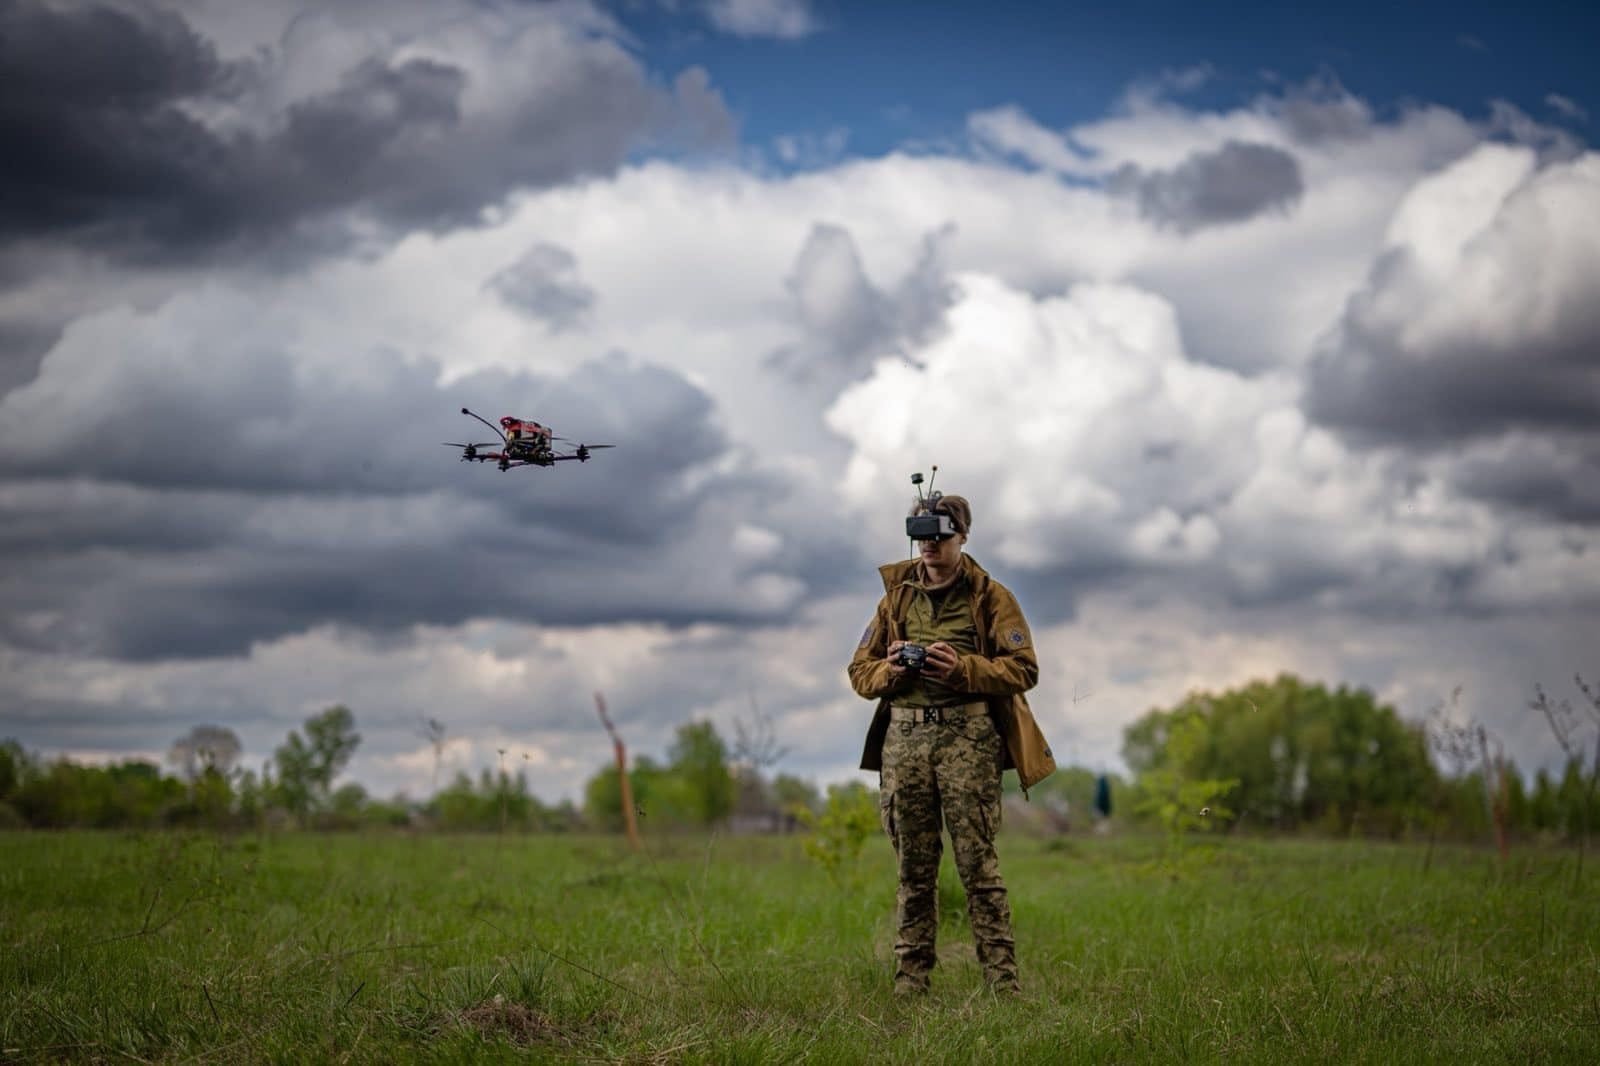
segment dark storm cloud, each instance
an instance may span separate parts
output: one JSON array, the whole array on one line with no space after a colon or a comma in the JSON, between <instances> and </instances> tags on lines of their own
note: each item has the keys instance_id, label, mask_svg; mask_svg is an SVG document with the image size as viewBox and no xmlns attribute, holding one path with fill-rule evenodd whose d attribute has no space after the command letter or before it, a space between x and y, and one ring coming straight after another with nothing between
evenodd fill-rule
<instances>
[{"instance_id":1,"label":"dark storm cloud","mask_svg":"<svg viewBox=\"0 0 1600 1066\"><path fill-rule=\"evenodd\" d=\"M43 356L59 338L65 323L43 319L21 313L8 314L0 313L0 396L33 377Z\"/></svg>"},{"instance_id":2,"label":"dark storm cloud","mask_svg":"<svg viewBox=\"0 0 1600 1066\"><path fill-rule=\"evenodd\" d=\"M1270 210L1286 210L1299 200L1304 190L1299 164L1292 154L1271 145L1231 141L1212 152L1196 152L1170 170L1148 171L1129 165L1118 171L1109 182L1113 191L1133 196L1144 216L1160 224L1168 224L1185 233L1208 226L1240 222Z\"/></svg>"},{"instance_id":3,"label":"dark storm cloud","mask_svg":"<svg viewBox=\"0 0 1600 1066\"><path fill-rule=\"evenodd\" d=\"M0 717L0 739L19 738L28 750L146 750L185 733L196 723L193 709L118 702L52 698L31 694L9 700Z\"/></svg>"},{"instance_id":4,"label":"dark storm cloud","mask_svg":"<svg viewBox=\"0 0 1600 1066\"><path fill-rule=\"evenodd\" d=\"M192 106L237 100L261 73L248 62L228 63L177 14L153 8L67 7L17 0L0 9L0 175L0 241L26 236L68 241L125 259L171 261L229 249L237 254L343 244L345 213L395 227L442 227L476 222L482 210L518 188L546 186L613 169L649 138L680 135L695 143L726 135L731 123L718 95L691 70L669 91L653 86L635 60L612 42L575 32L508 60L535 65L544 78L539 91L508 95L469 115L462 104L475 75L445 61L366 56L347 70L334 88L293 104L261 131L221 130L199 120Z\"/></svg>"},{"instance_id":5,"label":"dark storm cloud","mask_svg":"<svg viewBox=\"0 0 1600 1066\"><path fill-rule=\"evenodd\" d=\"M732 529L782 491L756 481L734 461L711 398L674 371L616 355L586 363L562 378L484 371L441 388L437 366L374 355L358 383L341 385L296 366L272 347L225 348L177 373L132 345L115 373L79 375L71 343L55 351L38 380L5 398L0 414L0 541L8 561L0 568L3 638L13 646L136 659L241 653L253 643L327 623L380 633L491 616L544 623L758 621L782 616L784 603L748 594L742 583L756 572L725 557ZM501 473L490 464L462 464L439 441L483 439L484 427L458 413L465 403L492 419L506 413L539 418L573 440L620 445L589 462ZM793 581L805 556L766 568ZM85 366L107 368L90 348Z\"/></svg>"},{"instance_id":6,"label":"dark storm cloud","mask_svg":"<svg viewBox=\"0 0 1600 1066\"><path fill-rule=\"evenodd\" d=\"M595 291L580 278L575 256L564 247L540 241L530 247L520 258L490 279L486 286L507 303L546 323L552 331L560 332L575 328L585 320L595 300Z\"/></svg>"},{"instance_id":7,"label":"dark storm cloud","mask_svg":"<svg viewBox=\"0 0 1600 1066\"><path fill-rule=\"evenodd\" d=\"M182 19L168 12L97 6L73 8L16 0L0 8L0 155L8 161L0 174L0 239L55 232L98 242L135 243L184 230L184 219L198 220L216 215L231 165L227 148L176 106L182 100L224 90L228 69Z\"/></svg>"},{"instance_id":8,"label":"dark storm cloud","mask_svg":"<svg viewBox=\"0 0 1600 1066\"><path fill-rule=\"evenodd\" d=\"M1312 417L1360 440L1437 445L1517 429L1584 429L1600 425L1600 318L1590 309L1567 320L1565 329L1545 336L1521 338L1510 344L1475 339L1454 341L1444 350L1421 350L1403 341L1396 328L1382 324L1364 312L1366 293L1354 301L1336 336L1319 351L1311 364L1303 406Z\"/></svg>"},{"instance_id":9,"label":"dark storm cloud","mask_svg":"<svg viewBox=\"0 0 1600 1066\"><path fill-rule=\"evenodd\" d=\"M1567 522L1600 523L1600 432L1586 434L1535 436L1519 433L1466 454L1448 468L1452 484L1466 495L1493 503L1506 505Z\"/></svg>"}]
</instances>

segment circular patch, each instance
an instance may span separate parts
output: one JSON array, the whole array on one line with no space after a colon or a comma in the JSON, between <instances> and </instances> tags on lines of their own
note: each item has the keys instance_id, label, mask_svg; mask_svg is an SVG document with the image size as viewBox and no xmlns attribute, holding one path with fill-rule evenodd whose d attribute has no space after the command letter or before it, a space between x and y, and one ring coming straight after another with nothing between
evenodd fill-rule
<instances>
[{"instance_id":1,"label":"circular patch","mask_svg":"<svg viewBox=\"0 0 1600 1066\"><path fill-rule=\"evenodd\" d=\"M1021 647L1026 638L1023 632L1019 629L1013 628L1008 632L1007 637L1008 642L1014 647Z\"/></svg>"}]
</instances>

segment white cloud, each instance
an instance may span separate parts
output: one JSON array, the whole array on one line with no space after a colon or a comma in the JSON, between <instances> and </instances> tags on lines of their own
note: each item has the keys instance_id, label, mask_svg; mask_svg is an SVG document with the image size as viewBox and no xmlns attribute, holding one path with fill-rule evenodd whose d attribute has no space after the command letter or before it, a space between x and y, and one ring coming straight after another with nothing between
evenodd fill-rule
<instances>
[{"instance_id":1,"label":"white cloud","mask_svg":"<svg viewBox=\"0 0 1600 1066\"><path fill-rule=\"evenodd\" d=\"M1084 153L1074 149L1067 138L1042 126L1018 107L1011 105L974 113L968 117L968 132L981 146L1001 153L1014 155L1032 164L1064 174L1081 173L1085 167Z\"/></svg>"},{"instance_id":2,"label":"white cloud","mask_svg":"<svg viewBox=\"0 0 1600 1066\"><path fill-rule=\"evenodd\" d=\"M1545 103L1565 118L1574 122L1586 123L1589 117L1587 109L1567 96L1555 93L1549 93L1545 98Z\"/></svg>"},{"instance_id":3,"label":"white cloud","mask_svg":"<svg viewBox=\"0 0 1600 1066\"><path fill-rule=\"evenodd\" d=\"M740 37L794 39L808 36L821 28L808 0L708 0L707 15L714 26L723 32Z\"/></svg>"},{"instance_id":4,"label":"white cloud","mask_svg":"<svg viewBox=\"0 0 1600 1066\"><path fill-rule=\"evenodd\" d=\"M1078 286L1064 296L1039 301L980 275L963 275L942 336L914 352L915 362L883 361L870 379L846 390L827 414L829 425L855 445L842 485L847 498L863 512L878 508L886 480L930 461L939 461L949 491L972 493L976 525L1003 563L1045 570L1081 558L1102 566L1130 565L1138 554L1153 562L1207 557L1217 548L1218 530L1205 513L1254 468L1248 428L1267 408L1286 399L1285 385L1257 382L1185 360L1172 307L1157 296L1121 286Z\"/></svg>"},{"instance_id":5,"label":"white cloud","mask_svg":"<svg viewBox=\"0 0 1600 1066\"><path fill-rule=\"evenodd\" d=\"M1486 145L1453 165L1415 184L1397 213L1364 288L1352 297L1340 322L1319 347L1310 383L1309 408L1328 422L1397 439L1437 440L1494 435L1516 427L1592 429L1600 407L1600 374L1591 355L1600 336L1600 226L1585 223L1600 211L1600 153L1540 166L1530 148Z\"/></svg>"}]
</instances>

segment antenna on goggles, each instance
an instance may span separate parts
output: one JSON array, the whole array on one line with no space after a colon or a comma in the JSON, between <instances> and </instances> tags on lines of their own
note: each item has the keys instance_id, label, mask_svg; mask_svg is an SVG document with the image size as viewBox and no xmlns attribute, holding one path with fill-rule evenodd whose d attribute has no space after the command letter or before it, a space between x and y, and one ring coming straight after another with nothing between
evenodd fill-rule
<instances>
[{"instance_id":1,"label":"antenna on goggles","mask_svg":"<svg viewBox=\"0 0 1600 1066\"><path fill-rule=\"evenodd\" d=\"M933 485L937 475L938 467L935 463L931 468L932 473L927 481L928 493L924 495L922 487L924 480L923 474L919 471L912 474L910 479L917 492L916 500L920 510L924 512L930 513L934 503L943 494L933 491ZM908 538L908 554L914 557L916 554L914 538Z\"/></svg>"}]
</instances>

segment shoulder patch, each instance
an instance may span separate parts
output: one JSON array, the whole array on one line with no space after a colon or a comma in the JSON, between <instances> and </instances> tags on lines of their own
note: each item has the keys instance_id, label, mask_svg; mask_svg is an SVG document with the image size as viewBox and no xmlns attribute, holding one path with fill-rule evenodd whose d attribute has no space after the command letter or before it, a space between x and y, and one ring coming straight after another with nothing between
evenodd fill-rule
<instances>
[{"instance_id":1,"label":"shoulder patch","mask_svg":"<svg viewBox=\"0 0 1600 1066\"><path fill-rule=\"evenodd\" d=\"M875 631L875 623L869 623L861 637L858 647L865 648L870 644Z\"/></svg>"},{"instance_id":2,"label":"shoulder patch","mask_svg":"<svg viewBox=\"0 0 1600 1066\"><path fill-rule=\"evenodd\" d=\"M1022 630L1013 627L1007 634L1007 640L1010 645L1015 648L1019 648L1025 643L1026 637Z\"/></svg>"}]
</instances>

